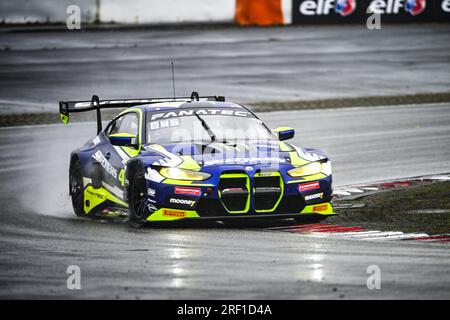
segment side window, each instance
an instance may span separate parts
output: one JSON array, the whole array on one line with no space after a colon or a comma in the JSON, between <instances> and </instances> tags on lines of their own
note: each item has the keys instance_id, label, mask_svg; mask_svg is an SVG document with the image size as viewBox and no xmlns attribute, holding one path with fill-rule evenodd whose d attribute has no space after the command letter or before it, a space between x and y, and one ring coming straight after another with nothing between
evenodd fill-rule
<instances>
[{"instance_id":1,"label":"side window","mask_svg":"<svg viewBox=\"0 0 450 320\"><path fill-rule=\"evenodd\" d=\"M123 119L123 117L121 117L119 118L113 122L107 130L107 134L108 136L112 134L118 133L118 129L120 126L120 124Z\"/></svg>"},{"instance_id":2,"label":"side window","mask_svg":"<svg viewBox=\"0 0 450 320\"><path fill-rule=\"evenodd\" d=\"M128 113L119 118L113 123L108 131L108 135L120 133L125 133L132 134L138 136L139 127L138 123L139 125L138 117L136 113Z\"/></svg>"}]
</instances>

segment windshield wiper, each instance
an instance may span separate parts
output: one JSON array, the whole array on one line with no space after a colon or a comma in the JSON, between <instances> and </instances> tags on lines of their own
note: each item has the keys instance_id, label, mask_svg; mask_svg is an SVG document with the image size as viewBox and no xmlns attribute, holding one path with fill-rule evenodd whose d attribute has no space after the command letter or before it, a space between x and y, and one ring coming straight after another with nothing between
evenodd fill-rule
<instances>
[{"instance_id":1,"label":"windshield wiper","mask_svg":"<svg viewBox=\"0 0 450 320\"><path fill-rule=\"evenodd\" d=\"M200 115L195 112L194 111L194 115L198 118L201 123L203 127L207 132L211 139L211 141L216 141L216 136L212 130L206 122Z\"/></svg>"}]
</instances>

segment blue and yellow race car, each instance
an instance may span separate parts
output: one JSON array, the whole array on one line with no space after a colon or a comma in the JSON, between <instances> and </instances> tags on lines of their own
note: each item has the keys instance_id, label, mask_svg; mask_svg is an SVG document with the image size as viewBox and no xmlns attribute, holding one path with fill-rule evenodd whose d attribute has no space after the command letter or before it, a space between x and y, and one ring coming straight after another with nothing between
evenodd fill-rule
<instances>
[{"instance_id":1,"label":"blue and yellow race car","mask_svg":"<svg viewBox=\"0 0 450 320\"><path fill-rule=\"evenodd\" d=\"M180 98L160 98L117 100L101 100L95 95L91 101L60 101L59 106L62 122L68 123L70 113L97 111L97 135L80 148L72 152L70 160L70 193L74 210L77 216L89 217L101 215L128 215L131 224L140 226L148 222L190 220L234 221L239 220L292 218L299 221L306 219L322 219L334 213L330 203L332 196L332 171L330 161L322 151L314 149L299 148L284 141L294 137L294 128L284 127L271 130L247 107L226 101L222 96L201 97L194 91L190 97ZM109 108L125 108L102 129L101 110Z\"/></svg>"}]
</instances>

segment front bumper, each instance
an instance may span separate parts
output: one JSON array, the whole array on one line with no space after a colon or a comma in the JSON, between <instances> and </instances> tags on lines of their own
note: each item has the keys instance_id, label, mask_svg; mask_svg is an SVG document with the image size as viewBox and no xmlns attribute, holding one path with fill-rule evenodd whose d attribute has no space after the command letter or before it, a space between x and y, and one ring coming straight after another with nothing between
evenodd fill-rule
<instances>
[{"instance_id":1,"label":"front bumper","mask_svg":"<svg viewBox=\"0 0 450 320\"><path fill-rule=\"evenodd\" d=\"M316 223L325 219L329 216L332 216L336 214L324 215L312 213L313 214L289 214L275 215L277 214L246 216L248 217L240 216L238 217L232 216L194 218L185 218L168 222L166 221L148 221L147 224L153 227L172 228L199 227L203 228L218 227L249 228L261 228L274 227L288 225L292 225L293 221L297 223Z\"/></svg>"},{"instance_id":2,"label":"front bumper","mask_svg":"<svg viewBox=\"0 0 450 320\"><path fill-rule=\"evenodd\" d=\"M228 182L224 183L223 174L221 179L208 184L192 183L179 184L178 181L148 182L149 193L148 197L149 207L153 209L149 212L148 221L170 221L191 218L207 218L218 219L232 217L247 218L251 217L280 216L290 214L295 216L313 213L324 215L333 214L333 209L330 203L332 192L332 177L328 176L312 180L287 180L276 174L270 181L255 182L257 179L250 179L243 174L227 175Z\"/></svg>"},{"instance_id":3,"label":"front bumper","mask_svg":"<svg viewBox=\"0 0 450 320\"><path fill-rule=\"evenodd\" d=\"M265 219L268 220L287 219L291 218L300 219L304 218L307 219L313 217L321 217L325 218L329 216L335 215L331 203L328 202L317 204L305 206L300 213L289 213L251 214L235 214L211 216L200 216L195 210L186 210L167 208L163 208L159 209L150 215L147 219L147 221L165 221L188 220L207 220L212 221L216 220L220 221L225 220L248 220L257 219L261 220Z\"/></svg>"}]
</instances>

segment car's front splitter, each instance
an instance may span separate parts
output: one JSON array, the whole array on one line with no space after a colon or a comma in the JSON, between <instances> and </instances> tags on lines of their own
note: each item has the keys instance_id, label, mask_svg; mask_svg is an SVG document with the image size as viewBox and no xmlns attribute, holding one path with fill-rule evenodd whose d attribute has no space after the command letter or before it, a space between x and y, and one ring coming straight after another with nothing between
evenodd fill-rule
<instances>
[{"instance_id":1,"label":"car's front splitter","mask_svg":"<svg viewBox=\"0 0 450 320\"><path fill-rule=\"evenodd\" d=\"M328 202L325 203L315 204L304 207L302 211L298 213L291 213L287 214L283 213L257 214L259 213L238 214L232 214L225 216L203 217L193 210L186 210L167 208L161 208L150 215L147 219L147 221L170 221L185 220L189 219L192 220L196 219L207 220L241 219L273 219L300 218L304 216L311 215L326 217L334 214L332 205Z\"/></svg>"}]
</instances>

